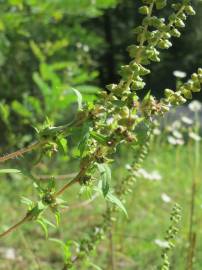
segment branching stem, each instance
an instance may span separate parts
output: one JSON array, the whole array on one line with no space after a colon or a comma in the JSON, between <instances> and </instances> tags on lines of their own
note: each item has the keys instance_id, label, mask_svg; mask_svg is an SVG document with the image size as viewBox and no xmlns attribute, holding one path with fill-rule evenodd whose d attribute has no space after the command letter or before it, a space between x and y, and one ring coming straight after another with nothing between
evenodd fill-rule
<instances>
[{"instance_id":1,"label":"branching stem","mask_svg":"<svg viewBox=\"0 0 202 270\"><path fill-rule=\"evenodd\" d=\"M40 147L41 147L47 143L47 141L45 140L41 140L43 141L38 141L31 144L27 147L20 149L12 153L4 155L5 156L0 157L0 163L2 163L8 160L13 159L20 157L21 157L26 153L30 152L39 148Z\"/></svg>"}]
</instances>

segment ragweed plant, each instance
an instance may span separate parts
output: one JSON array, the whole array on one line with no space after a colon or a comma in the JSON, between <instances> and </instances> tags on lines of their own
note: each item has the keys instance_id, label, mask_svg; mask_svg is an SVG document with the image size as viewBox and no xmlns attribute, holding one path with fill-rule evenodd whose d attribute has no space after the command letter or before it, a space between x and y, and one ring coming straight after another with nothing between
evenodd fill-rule
<instances>
[{"instance_id":1,"label":"ragweed plant","mask_svg":"<svg viewBox=\"0 0 202 270\"><path fill-rule=\"evenodd\" d=\"M159 100L148 91L142 100L139 93L142 89L147 89L144 77L152 73L148 66L153 62L160 62L160 51L172 47L172 37L180 37L182 28L184 28L187 16L196 14L189 0L176 1L176 3L171 5L173 12L166 18L155 15L161 13L159 11L167 6L167 0L142 0L142 5L138 11L144 16L141 25L134 29L134 34L138 43L127 48L131 59L130 63L120 67L120 82L108 85L99 95L99 99L94 103L90 102L84 103L81 95L77 90L73 89L78 101L78 111L71 123L56 127L50 125L41 130L37 131L37 141L29 146L0 158L1 163L11 159L20 157L33 150L40 152L40 160L46 155L49 156L64 147L65 140L77 133L81 134L78 144L80 170L72 180L59 189L55 183L54 179L50 179L49 183L45 187L30 174L35 182L35 186L38 192L38 201L34 202L28 199L23 200L28 204L27 213L20 221L1 234L0 237L6 236L24 223L32 221L36 221L41 224L46 232L49 222L43 217L43 213L48 209L55 215L58 225L60 218L60 208L65 202L59 198L62 194L76 184L80 185L81 189L86 188L102 194L108 203L102 221L91 228L83 239L79 239L75 249L72 254L65 254L64 270L75 266L78 260L89 258L90 252L96 248L96 244L104 237L112 223L116 221L115 215L119 208L127 214L124 204L125 196L132 191L132 186L136 179L138 170L148 150L150 140L154 125L154 119L158 116L163 116L173 106L181 105L192 97L192 93L200 91L202 80L202 69L198 69L191 77L187 83L181 84L174 90L170 89L165 89L163 98ZM121 181L111 184L111 172L110 165L113 161L113 156L121 144L130 145L134 150L135 158L128 170L128 176ZM64 250L70 251L68 247L64 244Z\"/></svg>"}]
</instances>

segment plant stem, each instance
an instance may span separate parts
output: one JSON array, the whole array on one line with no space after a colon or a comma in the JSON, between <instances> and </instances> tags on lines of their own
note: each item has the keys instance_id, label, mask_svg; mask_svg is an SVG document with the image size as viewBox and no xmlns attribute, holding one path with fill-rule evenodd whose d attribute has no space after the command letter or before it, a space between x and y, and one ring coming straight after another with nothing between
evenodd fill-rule
<instances>
[{"instance_id":1,"label":"plant stem","mask_svg":"<svg viewBox=\"0 0 202 270\"><path fill-rule=\"evenodd\" d=\"M17 223L2 233L0 234L0 238L1 238L8 235L9 234L14 231L20 226L25 223L28 219L28 216L27 215Z\"/></svg>"},{"instance_id":2,"label":"plant stem","mask_svg":"<svg viewBox=\"0 0 202 270\"><path fill-rule=\"evenodd\" d=\"M45 140L41 141L40 141L33 143L27 147L21 149L9 154L5 155L1 157L0 158L0 163L2 163L8 160L23 156L24 154L32 151L39 148L40 147L41 147L47 143L47 141Z\"/></svg>"},{"instance_id":3,"label":"plant stem","mask_svg":"<svg viewBox=\"0 0 202 270\"><path fill-rule=\"evenodd\" d=\"M57 197L63 193L69 188L76 183L78 183L82 178L85 174L89 168L89 167L93 161L94 161L95 157L100 150L100 148L98 147L95 152L92 156L81 169L79 173L69 182L63 186L60 190L55 193L54 196ZM28 213L22 220L17 223L1 234L0 233L0 238L5 236L17 229L20 225L24 224L30 217Z\"/></svg>"},{"instance_id":4,"label":"plant stem","mask_svg":"<svg viewBox=\"0 0 202 270\"><path fill-rule=\"evenodd\" d=\"M110 270L115 270L116 268L115 256L114 247L114 239L113 234L114 228L113 224L111 224L109 232L109 258Z\"/></svg>"},{"instance_id":5,"label":"plant stem","mask_svg":"<svg viewBox=\"0 0 202 270\"><path fill-rule=\"evenodd\" d=\"M191 193L190 212L189 231L188 245L187 264L187 270L192 270L193 268L193 263L195 254L196 238L197 236L195 231L194 230L194 226L196 222L196 216L195 218L196 212L196 198L197 194L198 176L200 160L200 146L199 141L195 140L194 156L193 173L192 182ZM195 112L195 126L194 130L196 134L199 134L200 124L198 114L199 113Z\"/></svg>"}]
</instances>

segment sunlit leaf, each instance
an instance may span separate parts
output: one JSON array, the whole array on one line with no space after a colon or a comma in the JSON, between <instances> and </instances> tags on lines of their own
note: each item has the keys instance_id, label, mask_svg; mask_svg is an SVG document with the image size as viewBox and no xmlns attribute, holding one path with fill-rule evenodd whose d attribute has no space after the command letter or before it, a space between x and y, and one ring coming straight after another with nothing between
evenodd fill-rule
<instances>
[{"instance_id":1,"label":"sunlit leaf","mask_svg":"<svg viewBox=\"0 0 202 270\"><path fill-rule=\"evenodd\" d=\"M82 95L81 94L77 89L73 88L72 89L76 95L77 97L78 109L79 111L82 110Z\"/></svg>"},{"instance_id":2,"label":"sunlit leaf","mask_svg":"<svg viewBox=\"0 0 202 270\"><path fill-rule=\"evenodd\" d=\"M105 198L108 193L109 191L109 184L111 180L111 171L110 167L106 164L97 164L97 166L101 176L102 186L102 191Z\"/></svg>"},{"instance_id":3,"label":"sunlit leaf","mask_svg":"<svg viewBox=\"0 0 202 270\"><path fill-rule=\"evenodd\" d=\"M21 173L21 171L16 169L0 169L0 174L14 173Z\"/></svg>"},{"instance_id":4,"label":"sunlit leaf","mask_svg":"<svg viewBox=\"0 0 202 270\"><path fill-rule=\"evenodd\" d=\"M123 211L126 216L128 217L128 215L125 207L122 202L121 202L119 198L118 198L113 194L110 192L109 191L106 197L109 202L110 200L110 202L115 204L119 209Z\"/></svg>"}]
</instances>

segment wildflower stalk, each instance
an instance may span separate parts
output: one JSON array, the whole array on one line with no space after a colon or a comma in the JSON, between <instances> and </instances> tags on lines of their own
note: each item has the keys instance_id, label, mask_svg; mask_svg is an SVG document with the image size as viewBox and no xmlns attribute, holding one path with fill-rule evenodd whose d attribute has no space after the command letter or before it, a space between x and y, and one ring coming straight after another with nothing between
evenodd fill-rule
<instances>
[{"instance_id":1,"label":"wildflower stalk","mask_svg":"<svg viewBox=\"0 0 202 270\"><path fill-rule=\"evenodd\" d=\"M162 266L158 269L163 270L167 270L171 269L170 266L169 258L168 254L170 250L174 248L175 244L174 242L176 238L177 234L179 230L179 225L181 218L181 207L177 204L175 204L172 210L170 217L170 221L171 223L168 230L167 230L165 239L166 243L166 246L163 250L161 255L163 260Z\"/></svg>"},{"instance_id":2,"label":"wildflower stalk","mask_svg":"<svg viewBox=\"0 0 202 270\"><path fill-rule=\"evenodd\" d=\"M198 177L200 161L200 143L197 139L194 142L194 164L192 182L191 191L190 212L189 228L188 241L187 262L186 270L192 270L193 268L195 253L196 242L196 238L197 236L195 231L194 226L196 223L196 203L197 191L199 182ZM194 127L195 134L199 134L199 130L200 124L199 116L197 111L194 112L195 118L195 129Z\"/></svg>"},{"instance_id":3,"label":"wildflower stalk","mask_svg":"<svg viewBox=\"0 0 202 270\"><path fill-rule=\"evenodd\" d=\"M116 270L116 262L115 253L114 238L114 225L112 221L110 225L108 232L109 230L109 269L112 270Z\"/></svg>"}]
</instances>

